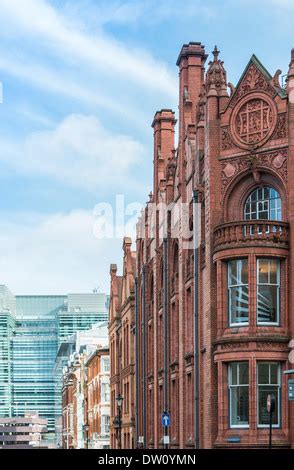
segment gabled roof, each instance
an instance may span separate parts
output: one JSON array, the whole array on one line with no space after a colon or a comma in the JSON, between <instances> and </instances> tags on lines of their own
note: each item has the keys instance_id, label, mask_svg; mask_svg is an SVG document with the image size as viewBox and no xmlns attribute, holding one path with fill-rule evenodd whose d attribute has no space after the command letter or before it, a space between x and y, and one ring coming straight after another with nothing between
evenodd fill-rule
<instances>
[{"instance_id":1,"label":"gabled roof","mask_svg":"<svg viewBox=\"0 0 294 470\"><path fill-rule=\"evenodd\" d=\"M236 101L236 97L238 100L238 92L242 84L246 77L251 66L253 65L257 70L264 78L266 82L266 91L270 92L273 97L277 94L283 99L287 96L287 92L280 86L275 86L273 82L273 77L258 59L254 53L250 59L243 72L237 84L228 104L228 106ZM260 87L260 91L263 91L262 87ZM258 87L256 89L258 92Z\"/></svg>"}]
</instances>

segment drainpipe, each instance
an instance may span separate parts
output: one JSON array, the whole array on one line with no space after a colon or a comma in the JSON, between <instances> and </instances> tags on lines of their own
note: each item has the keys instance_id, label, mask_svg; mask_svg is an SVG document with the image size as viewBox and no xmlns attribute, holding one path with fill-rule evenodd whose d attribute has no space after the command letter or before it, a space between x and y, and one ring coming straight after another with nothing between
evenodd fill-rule
<instances>
[{"instance_id":1,"label":"drainpipe","mask_svg":"<svg viewBox=\"0 0 294 470\"><path fill-rule=\"evenodd\" d=\"M143 396L142 404L143 420L143 432L144 442L143 447L147 449L147 418L146 414L147 412L146 408L147 404L147 400L146 377L146 319L145 296L145 280L146 268L143 264L142 271L142 347L142 374Z\"/></svg>"},{"instance_id":2,"label":"drainpipe","mask_svg":"<svg viewBox=\"0 0 294 470\"><path fill-rule=\"evenodd\" d=\"M198 246L199 242L198 237L198 191L194 189L193 194L193 238L194 270L194 297L193 301L194 313L194 424L195 444L194 442L195 449L199 449L199 379L199 310L198 287L198 264L199 252Z\"/></svg>"},{"instance_id":3,"label":"drainpipe","mask_svg":"<svg viewBox=\"0 0 294 470\"><path fill-rule=\"evenodd\" d=\"M164 330L163 334L164 340L164 408L163 412L169 412L169 405L168 394L169 390L168 377L168 366L169 332L168 326L169 304L169 300L168 263L168 234L167 237L163 239L163 247L164 269L164 277L163 281L164 297ZM164 436L168 436L168 427L164 425ZM168 444L164 444L164 448L168 448Z\"/></svg>"},{"instance_id":4,"label":"drainpipe","mask_svg":"<svg viewBox=\"0 0 294 470\"><path fill-rule=\"evenodd\" d=\"M139 434L139 409L138 411L139 405L139 313L138 290L138 280L136 276L135 281L135 325L136 323L135 332L135 374L136 392L135 390L136 396L136 402L135 423L136 448L138 448Z\"/></svg>"}]
</instances>

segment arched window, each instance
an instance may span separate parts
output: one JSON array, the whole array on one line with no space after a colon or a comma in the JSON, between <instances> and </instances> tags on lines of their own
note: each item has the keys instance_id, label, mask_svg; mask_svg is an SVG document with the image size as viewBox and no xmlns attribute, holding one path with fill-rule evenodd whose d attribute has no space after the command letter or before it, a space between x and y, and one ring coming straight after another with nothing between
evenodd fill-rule
<instances>
[{"instance_id":1,"label":"arched window","mask_svg":"<svg viewBox=\"0 0 294 470\"><path fill-rule=\"evenodd\" d=\"M247 199L245 204L244 215L246 220L272 220L281 221L282 217L281 199L279 193L275 189L271 187L266 186L264 187L259 187L254 190Z\"/></svg>"}]
</instances>

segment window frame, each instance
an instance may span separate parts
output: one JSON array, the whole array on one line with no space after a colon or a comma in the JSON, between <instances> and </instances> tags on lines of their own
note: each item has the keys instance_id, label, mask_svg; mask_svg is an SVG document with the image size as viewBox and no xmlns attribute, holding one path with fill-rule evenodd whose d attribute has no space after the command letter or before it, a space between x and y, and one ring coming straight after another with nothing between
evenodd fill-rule
<instances>
[{"instance_id":1,"label":"window frame","mask_svg":"<svg viewBox=\"0 0 294 470\"><path fill-rule=\"evenodd\" d=\"M267 220L281 222L282 220L282 199L280 194L278 190L272 186L264 185L266 186L259 186L252 190L246 199L244 205L244 220L252 220L257 221ZM259 218L258 216L260 212L268 212L269 217L266 219ZM280 204L275 203L275 206L272 210L271 205L271 201L280 201ZM265 189L269 189L269 196L267 199L264 195ZM275 211L276 215L276 218L271 219L271 211ZM260 189L262 192L262 199L258 199L258 192ZM254 202L256 205L256 210L252 212L252 205ZM275 197L271 197L271 191L275 191L276 195ZM254 193L256 193L256 199L255 201L251 199ZM250 211L245 210L248 203L250 205ZM250 218L255 212L257 218ZM264 208L266 203L268 203L268 207L266 211ZM262 209L259 209L259 205L260 203L263 207Z\"/></svg>"},{"instance_id":2,"label":"window frame","mask_svg":"<svg viewBox=\"0 0 294 470\"><path fill-rule=\"evenodd\" d=\"M228 261L227 264L227 282L228 304L228 317L229 327L243 327L249 326L250 318L250 305L249 298L250 300L249 281L249 261L248 257L242 257L244 258L233 259ZM246 287L247 285L248 293L248 320L243 322L232 322L232 310L231 293L231 289L234 288L242 287ZM248 276L247 284L230 284L230 267L232 262L236 262L237 261L245 261L247 262Z\"/></svg>"},{"instance_id":3,"label":"window frame","mask_svg":"<svg viewBox=\"0 0 294 470\"><path fill-rule=\"evenodd\" d=\"M249 397L250 393L250 364L248 360L244 360L242 361L233 361L228 363L228 367L227 371L228 377L228 395L229 401L228 405L229 423L229 429L250 429L250 401ZM248 424L232 424L232 388L248 387ZM233 364L237 364L238 368L238 382L239 380L239 365L246 363L248 368L248 384L232 384L232 368Z\"/></svg>"},{"instance_id":4,"label":"window frame","mask_svg":"<svg viewBox=\"0 0 294 470\"><path fill-rule=\"evenodd\" d=\"M102 382L101 385L101 401L102 403L106 403L110 402L110 386L108 382ZM107 399L108 397L108 401Z\"/></svg>"},{"instance_id":5,"label":"window frame","mask_svg":"<svg viewBox=\"0 0 294 470\"><path fill-rule=\"evenodd\" d=\"M110 415L108 414L101 414L101 434L104 435L109 435L110 433ZM107 430L106 428L108 428L108 432Z\"/></svg>"},{"instance_id":6,"label":"window frame","mask_svg":"<svg viewBox=\"0 0 294 470\"><path fill-rule=\"evenodd\" d=\"M281 414L282 406L282 366L281 362L277 361L268 361L256 361L256 416L257 428L261 429L265 429L269 428L270 424L259 424L259 387L265 386L266 387L276 387L278 391L277 396L276 407L278 415L278 424L272 424L272 428L278 429L282 428L282 412ZM259 364L270 364L268 365L274 364L278 366L277 376L278 378L278 384L259 384L258 371Z\"/></svg>"},{"instance_id":7,"label":"window frame","mask_svg":"<svg viewBox=\"0 0 294 470\"><path fill-rule=\"evenodd\" d=\"M256 260L256 326L280 326L281 324L281 285L281 261L279 258L261 257L257 257ZM277 321L271 322L259 321L258 316L259 318L258 309L258 298L259 286L277 286ZM260 260L264 260L271 261L273 260L277 262L277 278L278 282L277 284L265 283L259 283L259 264Z\"/></svg>"}]
</instances>

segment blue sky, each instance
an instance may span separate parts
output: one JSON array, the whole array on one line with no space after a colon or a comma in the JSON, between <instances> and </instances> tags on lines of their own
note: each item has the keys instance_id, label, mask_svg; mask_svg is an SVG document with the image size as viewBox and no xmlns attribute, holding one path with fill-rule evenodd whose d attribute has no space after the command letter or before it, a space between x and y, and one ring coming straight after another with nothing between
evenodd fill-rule
<instances>
[{"instance_id":1,"label":"blue sky","mask_svg":"<svg viewBox=\"0 0 294 470\"><path fill-rule=\"evenodd\" d=\"M178 71L175 63L182 43L201 40L209 53L217 43L230 80L235 85L253 52L273 74L278 68L287 73L291 49L294 45L293 34L294 1L290 0L233 0L156 0L0 0L0 80L3 85L3 102L0 106L0 182L1 186L0 211L0 283L6 284L16 293L58 293L74 291L88 291L97 286L106 292L109 285L109 264L121 261L121 240L97 240L93 235L95 205L102 201L113 203L115 194L124 194L127 202L145 202L152 185L152 118L157 109L170 107L177 111Z\"/></svg>"}]
</instances>

